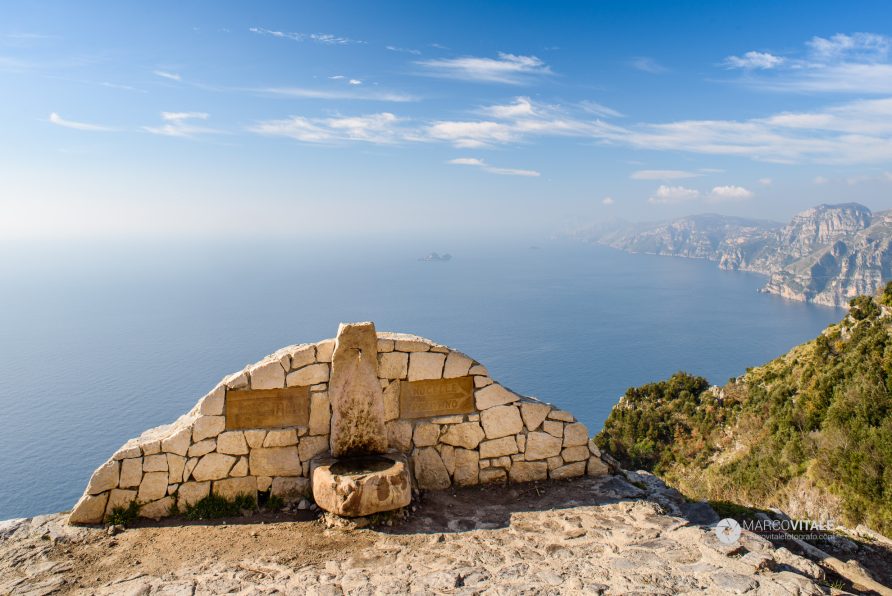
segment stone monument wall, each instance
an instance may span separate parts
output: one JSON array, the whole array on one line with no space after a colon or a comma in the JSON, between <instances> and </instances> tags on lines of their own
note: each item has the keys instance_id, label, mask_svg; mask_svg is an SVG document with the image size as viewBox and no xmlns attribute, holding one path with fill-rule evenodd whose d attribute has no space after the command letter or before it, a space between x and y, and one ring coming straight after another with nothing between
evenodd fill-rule
<instances>
[{"instance_id":1,"label":"stone monument wall","mask_svg":"<svg viewBox=\"0 0 892 596\"><path fill-rule=\"evenodd\" d=\"M189 412L170 425L155 428L128 442L94 472L84 493L70 514L70 523L99 523L116 508L138 503L141 516L158 519L190 506L211 493L229 498L266 492L288 501L309 495L310 460L329 451L332 415L329 387L335 342L334 338L313 344L291 345L224 379ZM418 489L441 489L485 483L523 482L607 474L609 469L585 428L568 412L511 391L491 379L485 366L464 354L416 335L378 332L376 369L383 396L384 418L389 450L406 454Z\"/></svg>"}]
</instances>

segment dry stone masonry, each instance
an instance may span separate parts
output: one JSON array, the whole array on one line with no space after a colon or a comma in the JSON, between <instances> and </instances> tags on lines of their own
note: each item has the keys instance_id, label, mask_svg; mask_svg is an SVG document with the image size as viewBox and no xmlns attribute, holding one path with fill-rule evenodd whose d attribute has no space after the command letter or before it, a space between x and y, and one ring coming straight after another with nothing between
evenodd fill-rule
<instances>
[{"instance_id":1,"label":"dry stone masonry","mask_svg":"<svg viewBox=\"0 0 892 596\"><path fill-rule=\"evenodd\" d=\"M129 441L94 472L83 495L69 516L70 524L100 524L117 507L125 508L136 502L141 516L155 519L174 514L212 494L228 498L265 493L288 502L310 495L313 468L330 464L341 455L382 454L408 468L412 484L420 490L436 490L478 484L553 480L608 474L609 466L589 437L587 428L567 412L510 390L494 381L481 363L460 352L416 335L375 331L372 323L342 325L338 338L286 347L227 377L173 424L152 429Z\"/></svg>"}]
</instances>

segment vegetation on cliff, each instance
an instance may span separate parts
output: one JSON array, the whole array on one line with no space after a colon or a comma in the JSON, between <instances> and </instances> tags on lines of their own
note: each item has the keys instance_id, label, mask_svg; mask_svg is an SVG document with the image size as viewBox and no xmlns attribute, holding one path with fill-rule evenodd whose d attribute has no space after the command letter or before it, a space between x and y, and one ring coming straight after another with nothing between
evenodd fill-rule
<instances>
[{"instance_id":1,"label":"vegetation on cliff","mask_svg":"<svg viewBox=\"0 0 892 596\"><path fill-rule=\"evenodd\" d=\"M721 387L711 389L705 379L678 372L667 380L629 389L609 417L596 442L613 455L626 467L648 469L662 476L690 497L734 501L751 506L775 506L800 517L830 516L849 525L861 523L892 536L892 318L892 283L879 298L861 296L851 301L849 314L839 323L828 327L819 337Z\"/></svg>"}]
</instances>

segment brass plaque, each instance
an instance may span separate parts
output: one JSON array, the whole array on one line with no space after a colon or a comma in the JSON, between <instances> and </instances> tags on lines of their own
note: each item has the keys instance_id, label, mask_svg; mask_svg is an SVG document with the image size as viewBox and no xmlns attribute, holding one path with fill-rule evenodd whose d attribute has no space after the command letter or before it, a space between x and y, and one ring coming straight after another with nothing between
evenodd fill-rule
<instances>
[{"instance_id":1,"label":"brass plaque","mask_svg":"<svg viewBox=\"0 0 892 596\"><path fill-rule=\"evenodd\" d=\"M473 379L469 376L450 379L445 379L414 381L402 381L400 389L400 418L422 418L446 415L470 413L474 411L473 386Z\"/></svg>"},{"instance_id":2,"label":"brass plaque","mask_svg":"<svg viewBox=\"0 0 892 596\"><path fill-rule=\"evenodd\" d=\"M255 390L227 391L225 408L226 430L262 428L276 428L307 425L309 420L309 388L305 386L263 390Z\"/></svg>"}]
</instances>

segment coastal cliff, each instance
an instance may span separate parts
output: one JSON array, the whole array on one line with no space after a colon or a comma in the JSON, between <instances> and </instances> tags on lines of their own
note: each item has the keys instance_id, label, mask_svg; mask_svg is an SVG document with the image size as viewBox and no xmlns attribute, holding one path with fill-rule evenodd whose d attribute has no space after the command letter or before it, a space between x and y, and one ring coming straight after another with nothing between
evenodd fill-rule
<instances>
[{"instance_id":1,"label":"coastal cliff","mask_svg":"<svg viewBox=\"0 0 892 596\"><path fill-rule=\"evenodd\" d=\"M764 291L791 299L844 308L854 296L875 293L892 275L892 212L872 213L868 208L856 203L819 205L798 214L786 225L775 222L708 214L691 216L655 224L632 224L620 222L579 231L575 236L629 252L703 259L717 262L721 269L756 272L768 276Z\"/></svg>"}]
</instances>

